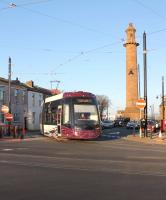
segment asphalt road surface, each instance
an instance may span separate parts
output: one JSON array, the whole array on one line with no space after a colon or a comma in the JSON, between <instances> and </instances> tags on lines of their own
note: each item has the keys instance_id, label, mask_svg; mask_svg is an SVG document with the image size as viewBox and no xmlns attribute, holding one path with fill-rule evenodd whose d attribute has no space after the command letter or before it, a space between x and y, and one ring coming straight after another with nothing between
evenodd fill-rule
<instances>
[{"instance_id":1,"label":"asphalt road surface","mask_svg":"<svg viewBox=\"0 0 166 200\"><path fill-rule=\"evenodd\" d=\"M73 140L57 142L56 140L43 137L20 141L0 141L0 199L3 200L64 200L119 200L166 200L166 146L145 144L128 141L124 139L118 129L110 130L106 130L104 134L99 140L93 141L79 141Z\"/></svg>"}]
</instances>

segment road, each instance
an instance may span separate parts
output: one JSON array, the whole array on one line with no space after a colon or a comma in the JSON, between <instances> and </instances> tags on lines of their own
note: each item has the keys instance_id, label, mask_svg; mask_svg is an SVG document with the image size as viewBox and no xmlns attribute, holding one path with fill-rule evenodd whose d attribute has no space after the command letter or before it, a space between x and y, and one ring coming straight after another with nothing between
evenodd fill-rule
<instances>
[{"instance_id":1,"label":"road","mask_svg":"<svg viewBox=\"0 0 166 200\"><path fill-rule=\"evenodd\" d=\"M71 140L58 142L55 140L43 137L20 141L6 141L0 142L0 199L5 200L36 200L34 199L45 200L55 199L60 200L73 200L77 199L82 200L128 200L132 199L137 200L161 200L165 200L166 176L166 151L165 146L159 145L154 145L138 143L126 140L121 137L125 131L120 131L116 128L111 130L106 130L104 134L100 140L92 141L79 141Z\"/></svg>"}]
</instances>

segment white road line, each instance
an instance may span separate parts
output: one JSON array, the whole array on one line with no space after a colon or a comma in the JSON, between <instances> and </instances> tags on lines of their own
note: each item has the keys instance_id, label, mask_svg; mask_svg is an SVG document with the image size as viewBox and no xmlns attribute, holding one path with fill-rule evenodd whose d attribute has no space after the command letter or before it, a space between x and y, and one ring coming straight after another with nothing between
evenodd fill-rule
<instances>
[{"instance_id":1,"label":"white road line","mask_svg":"<svg viewBox=\"0 0 166 200\"><path fill-rule=\"evenodd\" d=\"M2 149L1 151L13 151L15 149L4 148L6 149Z\"/></svg>"}]
</instances>

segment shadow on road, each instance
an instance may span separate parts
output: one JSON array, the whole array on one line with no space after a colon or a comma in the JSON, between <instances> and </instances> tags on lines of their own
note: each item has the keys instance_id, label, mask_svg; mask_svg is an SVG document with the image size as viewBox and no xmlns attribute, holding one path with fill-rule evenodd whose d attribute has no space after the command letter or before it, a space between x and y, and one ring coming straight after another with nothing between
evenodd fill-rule
<instances>
[{"instance_id":1,"label":"shadow on road","mask_svg":"<svg viewBox=\"0 0 166 200\"><path fill-rule=\"evenodd\" d=\"M115 140L125 137L128 137L126 136L131 135L138 134L138 130L137 129L134 133L132 129L127 129L124 127L120 127L118 128L104 129L102 134L99 138L95 139L98 141L102 141Z\"/></svg>"}]
</instances>

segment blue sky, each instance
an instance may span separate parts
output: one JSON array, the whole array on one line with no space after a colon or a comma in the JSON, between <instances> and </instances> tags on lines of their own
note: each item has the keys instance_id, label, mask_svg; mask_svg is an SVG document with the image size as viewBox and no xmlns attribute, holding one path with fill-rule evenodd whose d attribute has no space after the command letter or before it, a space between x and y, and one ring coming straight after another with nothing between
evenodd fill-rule
<instances>
[{"instance_id":1,"label":"blue sky","mask_svg":"<svg viewBox=\"0 0 166 200\"><path fill-rule=\"evenodd\" d=\"M4 0L0 0L0 50L0 76L6 78L8 73L8 57L12 57L12 79L18 78L23 82L33 79L35 84L49 89L51 86L50 81L56 80L60 81L59 89L66 91L82 90L91 92L95 94L106 95L110 98L112 104L111 106L112 110L123 109L125 105L125 49L123 46L123 39L126 37L125 30L131 21L137 29L136 35L137 41L141 44L138 48L138 61L141 71L141 82L143 82L143 72L142 35L145 30L147 34L147 46L148 52L147 56L148 76L148 102L149 106L154 104L157 109L159 102L156 98L157 95L161 95L161 77L166 75L166 61L165 57L166 53L166 16L165 12L166 2L163 0L101 0L18 0L12 1ZM17 6L10 8L9 6L11 2ZM51 85L56 87L56 82Z\"/></svg>"}]
</instances>

